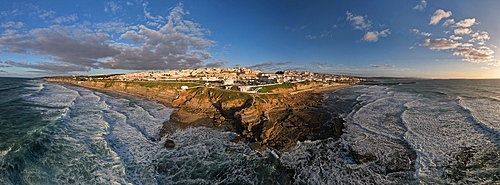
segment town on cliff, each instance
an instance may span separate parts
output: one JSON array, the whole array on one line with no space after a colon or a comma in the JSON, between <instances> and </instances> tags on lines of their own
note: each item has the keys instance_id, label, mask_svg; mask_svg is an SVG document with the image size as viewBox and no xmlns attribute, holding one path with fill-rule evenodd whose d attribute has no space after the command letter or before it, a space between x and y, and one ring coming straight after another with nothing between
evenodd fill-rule
<instances>
[{"instance_id":1,"label":"town on cliff","mask_svg":"<svg viewBox=\"0 0 500 185\"><path fill-rule=\"evenodd\" d=\"M84 75L72 75L73 79L78 81L97 80L128 81L141 82L139 81L160 82L199 82L212 87L218 86L230 90L236 90L249 93L268 92L268 87L279 84L288 84L310 82L317 82L322 84L320 87L342 84L356 84L367 80L363 78L343 75L324 74L305 71L288 71L264 72L247 68L242 68L237 67L233 68L213 68L191 69L159 71L138 72L123 74L95 75L88 76ZM189 88L187 85L181 88ZM282 86L286 89L286 85Z\"/></svg>"}]
</instances>

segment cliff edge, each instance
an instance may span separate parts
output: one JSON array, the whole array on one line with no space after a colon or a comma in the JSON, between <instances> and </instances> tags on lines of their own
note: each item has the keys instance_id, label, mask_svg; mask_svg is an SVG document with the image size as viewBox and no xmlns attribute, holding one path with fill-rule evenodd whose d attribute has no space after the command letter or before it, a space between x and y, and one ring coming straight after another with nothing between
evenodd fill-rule
<instances>
[{"instance_id":1,"label":"cliff edge","mask_svg":"<svg viewBox=\"0 0 500 185\"><path fill-rule=\"evenodd\" d=\"M323 139L331 137L339 137L343 126L341 119L333 118L329 113L322 109L321 101L322 97L320 93L311 92L292 94L285 93L273 94L253 94L203 87L187 90L180 93L179 97L172 102L172 106L180 109L171 115L171 121L179 127L190 126L193 124L208 124L220 128L238 133L240 136L233 141L246 141L250 142L253 149L258 149L263 150L268 147L280 150L286 150L298 141Z\"/></svg>"}]
</instances>

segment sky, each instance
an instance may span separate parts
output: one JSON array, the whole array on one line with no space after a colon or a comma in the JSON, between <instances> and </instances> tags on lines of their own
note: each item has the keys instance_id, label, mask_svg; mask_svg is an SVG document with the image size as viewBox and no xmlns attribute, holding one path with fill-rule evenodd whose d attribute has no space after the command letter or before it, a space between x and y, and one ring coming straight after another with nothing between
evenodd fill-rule
<instances>
[{"instance_id":1,"label":"sky","mask_svg":"<svg viewBox=\"0 0 500 185\"><path fill-rule=\"evenodd\" d=\"M269 72L280 70L291 70L370 77L473 78L500 78L500 63L497 56L500 43L500 0L407 0L401 1L387 0L315 1L293 0L213 0L155 1L149 0L101 1L24 0L4 1L0 9L0 77L32 77L79 74L87 75L182 69L194 69L210 67L244 67Z\"/></svg>"}]
</instances>

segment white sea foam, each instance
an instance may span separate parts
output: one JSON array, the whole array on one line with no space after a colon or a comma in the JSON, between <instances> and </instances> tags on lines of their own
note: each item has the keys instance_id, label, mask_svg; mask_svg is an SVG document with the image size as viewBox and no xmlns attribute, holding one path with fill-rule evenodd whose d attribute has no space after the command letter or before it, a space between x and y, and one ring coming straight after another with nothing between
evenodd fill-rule
<instances>
[{"instance_id":1,"label":"white sea foam","mask_svg":"<svg viewBox=\"0 0 500 185\"><path fill-rule=\"evenodd\" d=\"M468 114L460 111L454 101L434 99L428 99L419 94L395 91L390 88L380 87L370 87L356 91L361 94L357 99L362 106L346 116L346 128L343 137L347 146L358 151L374 154L379 159L392 159L397 151L406 148L400 142L407 143L417 154L416 172L415 176L425 180L422 182L444 182L442 175L446 173L449 165L456 163L455 155L459 155L463 147L481 147L490 143L487 137L480 133L472 126ZM488 119L487 123L497 123L491 120L498 120L496 111L500 110L497 104L492 104L484 101L472 102L468 100L461 100L463 105L470 107L483 106L479 108L473 108L472 113L483 119Z\"/></svg>"},{"instance_id":2,"label":"white sea foam","mask_svg":"<svg viewBox=\"0 0 500 185\"><path fill-rule=\"evenodd\" d=\"M27 86L23 88L27 90L34 91L30 94L27 95L30 95L37 94L41 92L45 87L45 86L44 82L43 82L39 80L30 80L32 81L25 82L29 86Z\"/></svg>"},{"instance_id":3,"label":"white sea foam","mask_svg":"<svg viewBox=\"0 0 500 185\"><path fill-rule=\"evenodd\" d=\"M7 149L1 150L0 151L0 159L1 159L11 151L12 147L10 145Z\"/></svg>"},{"instance_id":4,"label":"white sea foam","mask_svg":"<svg viewBox=\"0 0 500 185\"><path fill-rule=\"evenodd\" d=\"M124 96L117 97L77 87L47 84L39 93L25 98L47 114L65 114L50 132L38 130L36 134L45 136L39 141L43 147L32 148L35 157L26 163L21 176L31 182L46 184L174 184L276 184L286 182L283 172L291 172L291 181L297 184L367 184L454 183L446 179L454 165L459 164L457 157L470 150L476 153L469 159L472 167L481 166L480 170L468 168L463 180L457 183L481 182L477 175L494 177L499 156L496 143L490 139L498 129L499 103L492 99L476 99L468 97L459 97L456 101L441 94L437 99L431 95L402 92L397 87L379 86L357 86L350 89L356 93L332 94L323 101L328 102L331 97L339 101L355 100L358 104L345 118L345 132L339 140L330 139L300 142L292 151L281 154L271 151L259 152L250 150L246 143L233 143L228 141L235 137L234 133L217 131L207 128L189 128L175 132L163 138L161 142L155 140L160 127L174 110L150 101L144 101ZM398 155L412 150L417 153L416 172L410 170L388 173L387 167ZM372 154L375 158L362 163L354 161L353 151L363 154ZM176 147L166 150L163 145L166 139L174 140ZM61 98L51 98L49 94ZM486 126L478 127L479 123Z\"/></svg>"},{"instance_id":5,"label":"white sea foam","mask_svg":"<svg viewBox=\"0 0 500 185\"><path fill-rule=\"evenodd\" d=\"M282 163L285 167L293 170L294 180L296 184L405 184L414 182L411 172L403 172L399 173L400 177L408 176L405 178L386 178L389 176L380 172L385 170L385 166L380 166L375 162L371 162L363 164L356 164L352 159L349 153L349 149L350 141L343 140L337 141L330 139L311 142L303 142L294 150L283 154L281 158Z\"/></svg>"},{"instance_id":6,"label":"white sea foam","mask_svg":"<svg viewBox=\"0 0 500 185\"><path fill-rule=\"evenodd\" d=\"M465 109L466 109L471 112L472 116L479 121L484 124L491 128L497 130L495 131L500 131L500 103L495 101L488 98L480 99L465 99L461 97L457 97L459 98L459 104Z\"/></svg>"},{"instance_id":7,"label":"white sea foam","mask_svg":"<svg viewBox=\"0 0 500 185\"><path fill-rule=\"evenodd\" d=\"M442 174L446 173L447 166L453 163L456 159L452 156L460 151L462 147L470 147L475 148L483 146L489 142L483 135L475 131L470 122L467 116L457 111L456 106L453 101L446 102L423 98L406 104L408 108L402 116L402 117L412 132L407 134L406 139L410 141L419 154L418 160L419 168L419 175L428 182L437 181L442 178Z\"/></svg>"},{"instance_id":8,"label":"white sea foam","mask_svg":"<svg viewBox=\"0 0 500 185\"><path fill-rule=\"evenodd\" d=\"M23 98L27 101L31 102L40 107L45 108L43 107L54 108L62 108L69 107L78 95L78 92L74 90L68 89L66 87L56 84L46 84L47 88L46 88L39 93Z\"/></svg>"},{"instance_id":9,"label":"white sea foam","mask_svg":"<svg viewBox=\"0 0 500 185\"><path fill-rule=\"evenodd\" d=\"M268 150L262 153L250 150L248 146L244 143L233 143L228 140L236 136L234 133L217 131L207 128L199 127L197 128L189 128L184 130L180 130L164 138L173 140L176 145L173 149L160 150L156 155L159 160L159 175L158 177L161 182L173 182L181 184L278 184L280 175L278 166L279 160L275 158L275 154Z\"/></svg>"}]
</instances>

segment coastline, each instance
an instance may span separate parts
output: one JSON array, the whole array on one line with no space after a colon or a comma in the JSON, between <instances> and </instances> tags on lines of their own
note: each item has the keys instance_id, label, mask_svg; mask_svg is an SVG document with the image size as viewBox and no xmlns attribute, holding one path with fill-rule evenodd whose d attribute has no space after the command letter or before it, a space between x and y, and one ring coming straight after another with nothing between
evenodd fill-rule
<instances>
[{"instance_id":1,"label":"coastline","mask_svg":"<svg viewBox=\"0 0 500 185\"><path fill-rule=\"evenodd\" d=\"M105 92L117 93L132 96L138 97L143 99L155 101L165 106L172 107L171 103L176 97L179 93L175 90L170 89L152 88L142 86L133 84L128 84L125 82L113 82L113 86L104 81L78 81L69 79L59 78L43 78L44 81L51 82L64 83L86 88L98 91Z\"/></svg>"},{"instance_id":2,"label":"coastline","mask_svg":"<svg viewBox=\"0 0 500 185\"><path fill-rule=\"evenodd\" d=\"M250 143L250 147L255 150L264 150L269 147L282 151L286 151L298 141L323 139L331 137L338 138L342 134L343 120L331 117L330 113L323 109L321 102L323 98L323 93L351 86L347 84L304 89L299 91L270 94L255 94L236 92L211 88L201 87L180 91L176 89L149 87L121 82L114 82L111 86L109 82L99 81L78 82L74 80L51 78L44 78L45 81L66 83L98 91L118 93L137 97L148 100L152 100L169 107L178 108L170 117L170 121L163 124L161 136L175 131L175 129L196 126L205 126L237 133L239 136L232 141L237 142L244 141Z\"/></svg>"},{"instance_id":3,"label":"coastline","mask_svg":"<svg viewBox=\"0 0 500 185\"><path fill-rule=\"evenodd\" d=\"M347 84L341 84L343 85L329 86L321 88L315 89L314 90L315 93L321 93L333 91L340 89L346 88L351 86L353 85Z\"/></svg>"}]
</instances>

